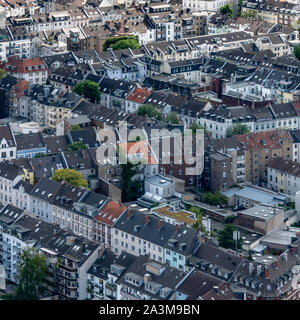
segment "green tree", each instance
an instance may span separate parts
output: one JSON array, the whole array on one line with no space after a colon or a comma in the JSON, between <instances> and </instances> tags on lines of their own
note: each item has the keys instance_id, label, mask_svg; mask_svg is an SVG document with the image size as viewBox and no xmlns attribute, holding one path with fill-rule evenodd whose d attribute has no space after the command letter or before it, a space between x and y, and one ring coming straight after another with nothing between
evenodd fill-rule
<instances>
[{"instance_id":1,"label":"green tree","mask_svg":"<svg viewBox=\"0 0 300 320\"><path fill-rule=\"evenodd\" d=\"M234 215L230 215L226 217L224 222L226 223L224 224L231 224L234 220L236 216Z\"/></svg>"},{"instance_id":2,"label":"green tree","mask_svg":"<svg viewBox=\"0 0 300 320\"><path fill-rule=\"evenodd\" d=\"M107 38L103 45L103 50L106 51L107 51L108 48L111 48L115 50L130 48L133 49L137 49L140 47L137 36L119 36L115 37Z\"/></svg>"},{"instance_id":3,"label":"green tree","mask_svg":"<svg viewBox=\"0 0 300 320\"><path fill-rule=\"evenodd\" d=\"M300 59L300 44L296 45L294 47L294 54L299 61Z\"/></svg>"},{"instance_id":4,"label":"green tree","mask_svg":"<svg viewBox=\"0 0 300 320\"><path fill-rule=\"evenodd\" d=\"M228 4L226 4L220 8L220 12L222 15L226 15L230 17L233 17L233 11L230 5Z\"/></svg>"},{"instance_id":5,"label":"green tree","mask_svg":"<svg viewBox=\"0 0 300 320\"><path fill-rule=\"evenodd\" d=\"M1 80L6 77L6 71L2 69L0 69L0 80Z\"/></svg>"},{"instance_id":6,"label":"green tree","mask_svg":"<svg viewBox=\"0 0 300 320\"><path fill-rule=\"evenodd\" d=\"M141 195L142 185L140 180L133 180L133 178L138 172L138 165L134 165L130 162L125 163L127 164L122 164L121 166L122 172L121 176L122 182L122 201L125 202L134 201Z\"/></svg>"},{"instance_id":7,"label":"green tree","mask_svg":"<svg viewBox=\"0 0 300 320\"><path fill-rule=\"evenodd\" d=\"M195 122L193 122L192 124L191 122L189 129L191 129L193 134L196 134L197 129L203 129L205 134L206 132L206 127L201 126Z\"/></svg>"},{"instance_id":8,"label":"green tree","mask_svg":"<svg viewBox=\"0 0 300 320\"><path fill-rule=\"evenodd\" d=\"M170 112L166 117L166 121L171 123L172 124L179 124L179 120L175 112Z\"/></svg>"},{"instance_id":9,"label":"green tree","mask_svg":"<svg viewBox=\"0 0 300 320\"><path fill-rule=\"evenodd\" d=\"M98 102L100 99L100 92L98 84L94 82L89 80L86 80L79 83L73 88L73 92L85 97L86 99L90 99L93 102Z\"/></svg>"},{"instance_id":10,"label":"green tree","mask_svg":"<svg viewBox=\"0 0 300 320\"><path fill-rule=\"evenodd\" d=\"M142 116L146 116L150 118L154 118L158 120L161 120L162 118L161 114L153 105L149 104L144 104L139 107L137 111L137 114Z\"/></svg>"},{"instance_id":11,"label":"green tree","mask_svg":"<svg viewBox=\"0 0 300 320\"><path fill-rule=\"evenodd\" d=\"M238 16L241 16L242 10L243 0L239 0L238 5Z\"/></svg>"},{"instance_id":12,"label":"green tree","mask_svg":"<svg viewBox=\"0 0 300 320\"><path fill-rule=\"evenodd\" d=\"M70 130L71 131L77 131L81 130L81 127L77 124L76 124L72 126Z\"/></svg>"},{"instance_id":13,"label":"green tree","mask_svg":"<svg viewBox=\"0 0 300 320\"><path fill-rule=\"evenodd\" d=\"M202 201L211 205L226 205L227 203L227 198L219 192L212 193L210 192L204 192L202 195Z\"/></svg>"},{"instance_id":14,"label":"green tree","mask_svg":"<svg viewBox=\"0 0 300 320\"><path fill-rule=\"evenodd\" d=\"M36 153L34 156L34 158L46 157L46 154L41 152L40 153Z\"/></svg>"},{"instance_id":15,"label":"green tree","mask_svg":"<svg viewBox=\"0 0 300 320\"><path fill-rule=\"evenodd\" d=\"M88 182L85 180L83 175L79 172L73 169L57 169L56 171L55 169L53 176L52 175L52 180L59 182L65 181L76 187L81 187L88 188Z\"/></svg>"},{"instance_id":16,"label":"green tree","mask_svg":"<svg viewBox=\"0 0 300 320\"><path fill-rule=\"evenodd\" d=\"M224 230L218 232L218 239L219 245L225 248L229 248L235 250L236 246L236 242L237 241L233 240L233 231L236 231L237 229L234 225L230 224L226 224ZM242 240L240 238L237 242L237 248L240 249L241 249L242 244Z\"/></svg>"},{"instance_id":17,"label":"green tree","mask_svg":"<svg viewBox=\"0 0 300 320\"><path fill-rule=\"evenodd\" d=\"M14 295L14 300L38 300L40 296L46 289L45 279L47 267L46 266L45 257L37 252L35 248L24 248L20 256L18 267L18 272L17 277L18 285Z\"/></svg>"},{"instance_id":18,"label":"green tree","mask_svg":"<svg viewBox=\"0 0 300 320\"><path fill-rule=\"evenodd\" d=\"M202 230L203 226L202 222L203 220L203 210L200 208L196 206L192 206L187 210L193 213L195 213L196 217L196 222L191 226L194 228L198 228L200 226Z\"/></svg>"},{"instance_id":19,"label":"green tree","mask_svg":"<svg viewBox=\"0 0 300 320\"><path fill-rule=\"evenodd\" d=\"M88 147L81 141L75 141L77 142L73 142L73 143L68 145L68 149L71 150L76 151L81 149L85 149Z\"/></svg>"},{"instance_id":20,"label":"green tree","mask_svg":"<svg viewBox=\"0 0 300 320\"><path fill-rule=\"evenodd\" d=\"M243 124L239 124L232 126L227 129L226 132L226 137L231 137L235 135L245 134L250 133L250 132L247 126Z\"/></svg>"}]
</instances>

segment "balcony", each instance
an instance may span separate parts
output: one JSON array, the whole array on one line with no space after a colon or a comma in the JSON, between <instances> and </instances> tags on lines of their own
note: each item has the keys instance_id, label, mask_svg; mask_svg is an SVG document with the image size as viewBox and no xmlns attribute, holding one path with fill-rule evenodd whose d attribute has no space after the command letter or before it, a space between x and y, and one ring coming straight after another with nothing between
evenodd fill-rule
<instances>
[{"instance_id":1,"label":"balcony","mask_svg":"<svg viewBox=\"0 0 300 320\"><path fill-rule=\"evenodd\" d=\"M138 294L134 294L133 292L129 292L125 289L123 287L120 292L122 297L123 297L130 300L141 300L141 296Z\"/></svg>"},{"instance_id":2,"label":"balcony","mask_svg":"<svg viewBox=\"0 0 300 320\"><path fill-rule=\"evenodd\" d=\"M60 264L60 267L64 269L71 270L76 270L77 269L75 264Z\"/></svg>"}]
</instances>

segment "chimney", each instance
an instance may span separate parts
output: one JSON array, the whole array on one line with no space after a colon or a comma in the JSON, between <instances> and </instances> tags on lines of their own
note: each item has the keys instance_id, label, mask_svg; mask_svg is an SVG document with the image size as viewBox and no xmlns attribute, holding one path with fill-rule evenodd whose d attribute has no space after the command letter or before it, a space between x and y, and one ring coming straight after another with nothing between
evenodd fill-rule
<instances>
[{"instance_id":1,"label":"chimney","mask_svg":"<svg viewBox=\"0 0 300 320\"><path fill-rule=\"evenodd\" d=\"M149 283L147 282L151 281L151 275L148 273L144 275L144 283Z\"/></svg>"},{"instance_id":2,"label":"chimney","mask_svg":"<svg viewBox=\"0 0 300 320\"><path fill-rule=\"evenodd\" d=\"M157 224L158 231L159 230L160 230L162 226L163 222L163 220L159 220Z\"/></svg>"},{"instance_id":3,"label":"chimney","mask_svg":"<svg viewBox=\"0 0 300 320\"><path fill-rule=\"evenodd\" d=\"M146 215L145 218L145 222L144 222L146 226L148 224L150 220L150 216L148 215Z\"/></svg>"},{"instance_id":4,"label":"chimney","mask_svg":"<svg viewBox=\"0 0 300 320\"><path fill-rule=\"evenodd\" d=\"M180 231L179 230L179 224L176 224L176 232Z\"/></svg>"},{"instance_id":5,"label":"chimney","mask_svg":"<svg viewBox=\"0 0 300 320\"><path fill-rule=\"evenodd\" d=\"M297 253L297 246L296 245L292 245L291 247L291 251L295 256Z\"/></svg>"},{"instance_id":6,"label":"chimney","mask_svg":"<svg viewBox=\"0 0 300 320\"><path fill-rule=\"evenodd\" d=\"M269 269L265 269L265 278L268 279L269 279L270 275L270 273Z\"/></svg>"},{"instance_id":7,"label":"chimney","mask_svg":"<svg viewBox=\"0 0 300 320\"><path fill-rule=\"evenodd\" d=\"M127 216L129 220L132 216L132 209L129 209L127 213Z\"/></svg>"},{"instance_id":8,"label":"chimney","mask_svg":"<svg viewBox=\"0 0 300 320\"><path fill-rule=\"evenodd\" d=\"M277 270L278 266L278 260L275 260L274 262L274 266Z\"/></svg>"},{"instance_id":9,"label":"chimney","mask_svg":"<svg viewBox=\"0 0 300 320\"><path fill-rule=\"evenodd\" d=\"M260 276L261 275L262 267L263 266L259 265L257 267L257 276Z\"/></svg>"},{"instance_id":10,"label":"chimney","mask_svg":"<svg viewBox=\"0 0 300 320\"><path fill-rule=\"evenodd\" d=\"M39 161L39 165L41 168L42 164L42 161L40 159Z\"/></svg>"},{"instance_id":11,"label":"chimney","mask_svg":"<svg viewBox=\"0 0 300 320\"><path fill-rule=\"evenodd\" d=\"M213 289L217 294L219 290L218 286L213 286Z\"/></svg>"},{"instance_id":12,"label":"chimney","mask_svg":"<svg viewBox=\"0 0 300 320\"><path fill-rule=\"evenodd\" d=\"M249 263L249 274L251 275L253 271L253 263Z\"/></svg>"}]
</instances>

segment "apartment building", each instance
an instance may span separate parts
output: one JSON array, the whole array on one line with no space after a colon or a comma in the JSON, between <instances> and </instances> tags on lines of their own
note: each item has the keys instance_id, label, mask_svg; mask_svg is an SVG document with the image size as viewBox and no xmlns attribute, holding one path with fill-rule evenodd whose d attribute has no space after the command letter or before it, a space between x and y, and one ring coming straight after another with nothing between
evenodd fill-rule
<instances>
[{"instance_id":1,"label":"apartment building","mask_svg":"<svg viewBox=\"0 0 300 320\"><path fill-rule=\"evenodd\" d=\"M9 56L5 67L7 74L13 76L17 78L26 80L30 83L41 84L46 84L46 80L48 76L48 72L46 67L43 61L40 57L37 57L29 59L22 59L17 56Z\"/></svg>"},{"instance_id":2,"label":"apartment building","mask_svg":"<svg viewBox=\"0 0 300 320\"><path fill-rule=\"evenodd\" d=\"M273 130L275 131L270 131L246 134L236 136L236 139L244 146L245 162L245 180L253 183L254 184L267 184L267 167L270 160L281 157L287 160L291 160L293 157L293 141L287 130Z\"/></svg>"},{"instance_id":3,"label":"apartment building","mask_svg":"<svg viewBox=\"0 0 300 320\"><path fill-rule=\"evenodd\" d=\"M12 190L15 185L22 179L25 179L23 170L18 166L12 162L8 161L9 160L5 160L1 162L0 163L0 199L1 203L5 205L11 203L12 203Z\"/></svg>"},{"instance_id":4,"label":"apartment building","mask_svg":"<svg viewBox=\"0 0 300 320\"><path fill-rule=\"evenodd\" d=\"M291 160L286 160L282 158L278 158L271 161L268 166L268 182L267 184L268 188L274 191L287 194L295 197L296 192L300 190L300 164Z\"/></svg>"},{"instance_id":5,"label":"apartment building","mask_svg":"<svg viewBox=\"0 0 300 320\"><path fill-rule=\"evenodd\" d=\"M0 127L0 136L1 138L0 143L0 147L1 161L6 160L11 160L16 158L16 141L12 130L10 126L9 125L5 125Z\"/></svg>"},{"instance_id":6,"label":"apartment building","mask_svg":"<svg viewBox=\"0 0 300 320\"><path fill-rule=\"evenodd\" d=\"M170 266L184 271L187 259L197 247L198 241L197 230L188 227L170 224L152 215L145 215L144 213L130 209L126 214L121 216L112 229L112 251L117 254L125 250L130 253L137 256L141 254L148 254L150 258L160 263L168 263Z\"/></svg>"}]
</instances>

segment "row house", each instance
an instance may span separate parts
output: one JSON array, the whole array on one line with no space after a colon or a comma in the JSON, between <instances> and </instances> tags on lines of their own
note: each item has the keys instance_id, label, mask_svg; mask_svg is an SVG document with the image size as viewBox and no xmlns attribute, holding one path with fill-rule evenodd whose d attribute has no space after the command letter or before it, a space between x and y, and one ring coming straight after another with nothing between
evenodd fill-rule
<instances>
[{"instance_id":1,"label":"row house","mask_svg":"<svg viewBox=\"0 0 300 320\"><path fill-rule=\"evenodd\" d=\"M11 56L17 56L21 59L22 58L30 58L31 56L31 52L32 44L31 40L28 36L24 35L23 37L18 37L13 35L13 31L8 25L6 28L0 29L1 40L0 41L0 60L3 61L7 61L8 57Z\"/></svg>"},{"instance_id":2,"label":"row house","mask_svg":"<svg viewBox=\"0 0 300 320\"><path fill-rule=\"evenodd\" d=\"M186 262L189 256L196 250L198 243L198 234L197 230L188 227L170 224L161 220L155 216L142 213L131 209L125 214L121 216L112 229L112 251L118 255L124 250L131 254L135 255L148 254L151 259L160 263L166 263L170 266L180 270L185 271L186 267Z\"/></svg>"},{"instance_id":3,"label":"row house","mask_svg":"<svg viewBox=\"0 0 300 320\"><path fill-rule=\"evenodd\" d=\"M41 84L46 84L46 80L48 76L48 72L46 67L43 61L40 57L36 57L31 59L22 59L17 56L9 56L5 67L7 74L13 76L17 78L26 80L30 83Z\"/></svg>"},{"instance_id":4,"label":"row house","mask_svg":"<svg viewBox=\"0 0 300 320\"><path fill-rule=\"evenodd\" d=\"M229 128L239 124L246 125L250 132L263 132L276 129L283 130L281 129L294 130L299 129L299 119L296 107L292 101L288 103L269 104L268 106L254 109L246 106L227 107L226 105L221 105L216 107L212 107L209 109L205 108L200 114L197 122L206 128L207 131L210 132L213 138L224 138Z\"/></svg>"},{"instance_id":5,"label":"row house","mask_svg":"<svg viewBox=\"0 0 300 320\"><path fill-rule=\"evenodd\" d=\"M1 138L0 143L0 147L1 161L4 160L11 160L16 158L16 149L17 149L15 137L11 128L9 125L5 125L7 126L1 126L0 129L0 136Z\"/></svg>"},{"instance_id":6,"label":"row house","mask_svg":"<svg viewBox=\"0 0 300 320\"><path fill-rule=\"evenodd\" d=\"M92 266L88 271L88 299L95 300L121 300L120 291L120 287L117 281L132 264L137 258L137 257L124 251L118 256L112 252L105 249Z\"/></svg>"},{"instance_id":7,"label":"row house","mask_svg":"<svg viewBox=\"0 0 300 320\"><path fill-rule=\"evenodd\" d=\"M278 158L271 161L268 166L268 174L267 187L272 190L278 192L287 194L295 197L295 193L300 189L300 164L296 162L289 160L285 160L282 158Z\"/></svg>"},{"instance_id":8,"label":"row house","mask_svg":"<svg viewBox=\"0 0 300 320\"><path fill-rule=\"evenodd\" d=\"M1 203L5 205L5 204L12 203L12 196L13 192L12 191L14 186L22 179L24 179L24 171L17 165L10 161L6 160L5 160L1 162L0 163L0 199Z\"/></svg>"},{"instance_id":9,"label":"row house","mask_svg":"<svg viewBox=\"0 0 300 320\"><path fill-rule=\"evenodd\" d=\"M24 210L18 208L8 204L1 209L0 214L0 244L1 242L0 257L1 262L6 272L6 279L15 283L17 282L16 276L17 274L17 267L19 260L19 256L22 249L33 246L35 242L31 242L26 241L25 237L27 232L24 230L22 230L22 223L20 226L17 222L24 214Z\"/></svg>"},{"instance_id":10,"label":"row house","mask_svg":"<svg viewBox=\"0 0 300 320\"><path fill-rule=\"evenodd\" d=\"M55 225L41 220L11 205L7 205L0 213L0 234L1 248L0 252L1 260L6 270L7 279L11 281L16 282L17 267L19 262L19 257L22 249L32 247L37 249L39 253L45 256L46 268L46 294L51 295L58 295L60 299L68 300L77 299L87 299L87 272L98 257L100 250L100 246L96 243L88 240L81 236L77 236L69 230L64 229L60 229Z\"/></svg>"},{"instance_id":11,"label":"row house","mask_svg":"<svg viewBox=\"0 0 300 320\"><path fill-rule=\"evenodd\" d=\"M127 207L116 202L110 200L106 202L106 203L96 215L95 214L93 219L94 231L94 241L101 243L102 246L108 250L111 250L112 246L112 229L115 224L121 216L127 212Z\"/></svg>"},{"instance_id":12,"label":"row house","mask_svg":"<svg viewBox=\"0 0 300 320\"><path fill-rule=\"evenodd\" d=\"M82 300L87 299L88 295L87 289L88 271L98 257L101 251L101 247L96 243L89 240L81 236L75 236L72 232L59 229L45 245L40 248L40 252L46 256L46 262L49 265L48 270L56 270L51 272L50 276L56 283L56 287L55 294L57 294L60 300ZM58 265L58 271L54 267Z\"/></svg>"},{"instance_id":13,"label":"row house","mask_svg":"<svg viewBox=\"0 0 300 320\"><path fill-rule=\"evenodd\" d=\"M228 252L220 248L204 243L202 243L196 253L189 260L189 264L190 268L194 268L203 273L212 276L216 279L222 280L228 283L236 298L243 300L295 300L299 299L299 294L297 284L300 274L299 275L298 260L299 240L295 240L289 249L284 250L278 255L272 257L272 259L265 259L266 257L259 261L251 261Z\"/></svg>"},{"instance_id":14,"label":"row house","mask_svg":"<svg viewBox=\"0 0 300 320\"><path fill-rule=\"evenodd\" d=\"M57 89L52 86L36 84L31 86L29 92L19 98L19 115L44 125L51 128L55 128L58 123L71 116L71 112L84 98L72 92L68 92L67 90Z\"/></svg>"},{"instance_id":15,"label":"row house","mask_svg":"<svg viewBox=\"0 0 300 320\"><path fill-rule=\"evenodd\" d=\"M245 180L255 184L267 184L267 169L269 162L273 159L279 158L281 157L286 160L292 160L293 156L293 141L288 131L286 130L277 130L271 131L261 132L238 135L235 137L242 145L244 149L245 159Z\"/></svg>"},{"instance_id":16,"label":"row house","mask_svg":"<svg viewBox=\"0 0 300 320\"><path fill-rule=\"evenodd\" d=\"M254 2L248 1L242 4L242 13L250 14L257 18L259 18L270 23L274 23L283 25L291 27L295 23L297 22L299 17L300 13L298 6L293 3L289 2L274 1L274 2L265 1L263 2Z\"/></svg>"}]
</instances>

